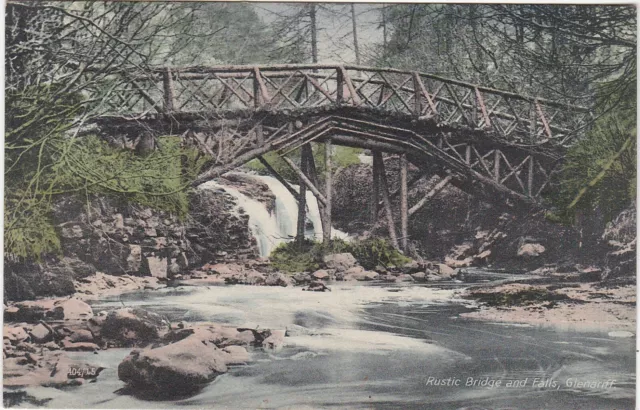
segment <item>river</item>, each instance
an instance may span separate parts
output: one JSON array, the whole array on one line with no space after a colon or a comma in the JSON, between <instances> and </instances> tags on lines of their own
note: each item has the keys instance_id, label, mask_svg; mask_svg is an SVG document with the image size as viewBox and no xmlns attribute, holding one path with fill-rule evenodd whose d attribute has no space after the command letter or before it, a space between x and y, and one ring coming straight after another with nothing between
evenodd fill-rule
<instances>
[{"instance_id":1,"label":"river","mask_svg":"<svg viewBox=\"0 0 640 410\"><path fill-rule=\"evenodd\" d=\"M98 354L76 353L72 355L106 367L96 382L64 390L28 389L33 397L54 397L44 405L53 408L303 408L455 409L633 409L635 394L635 338L612 338L604 331L581 332L563 329L481 322L460 318L457 314L474 308L469 302L455 299L455 289L466 284L449 283L434 285L384 285L333 283L331 293L304 292L298 287L211 286L173 288L124 295L95 302L94 311L137 305L164 315L174 321L213 321L245 326L280 329L296 325L311 329L312 335L299 332L286 339L287 345L280 351L253 350L250 365L234 367L195 395L168 401L136 397L123 390L124 384L117 379L117 365L131 349L111 349ZM573 379L584 382L615 380L611 388L576 387Z\"/></svg>"}]
</instances>

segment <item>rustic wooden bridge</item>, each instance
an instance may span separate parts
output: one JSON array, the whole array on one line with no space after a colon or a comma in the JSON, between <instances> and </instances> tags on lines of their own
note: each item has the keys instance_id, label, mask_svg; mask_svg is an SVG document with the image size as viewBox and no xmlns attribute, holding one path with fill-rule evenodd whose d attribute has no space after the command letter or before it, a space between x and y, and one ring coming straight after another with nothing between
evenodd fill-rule
<instances>
[{"instance_id":1,"label":"rustic wooden bridge","mask_svg":"<svg viewBox=\"0 0 640 410\"><path fill-rule=\"evenodd\" d=\"M381 197L391 238L398 245L382 153L398 155L400 159L400 189L401 247L406 248L409 216L448 183L491 201L507 202L514 205L539 206L541 195L549 183L568 147L584 132L591 115L587 108L512 93L419 72L341 65L317 65L291 65L159 68L140 74L124 74L109 85L107 114L96 120L103 129L134 137L144 132L160 135L179 135L211 157L211 166L198 177L196 185L221 175L253 159L258 159L286 185L300 202L304 202L306 188L313 192L321 206L325 241L330 238L331 214L331 172L326 172L324 188L319 185L310 143L325 143L327 168L331 169L331 144L371 149L374 156L373 218L377 220L378 204ZM409 163L419 168L422 176L440 175L442 181L418 203L409 209L407 191L413 181L407 181L407 167ZM300 178L301 192L294 191L261 156L272 151L278 152ZM298 164L287 156L301 148L301 160ZM300 206L299 232L303 232L305 206Z\"/></svg>"}]
</instances>

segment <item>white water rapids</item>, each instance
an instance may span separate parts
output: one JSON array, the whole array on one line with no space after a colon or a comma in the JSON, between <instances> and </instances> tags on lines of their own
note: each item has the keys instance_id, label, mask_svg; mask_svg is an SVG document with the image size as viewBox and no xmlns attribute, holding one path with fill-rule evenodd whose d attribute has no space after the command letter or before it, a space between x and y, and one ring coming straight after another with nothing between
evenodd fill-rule
<instances>
[{"instance_id":1,"label":"white water rapids","mask_svg":"<svg viewBox=\"0 0 640 410\"><path fill-rule=\"evenodd\" d=\"M223 185L215 181L210 181L200 185L199 189L221 189L234 197L237 201L237 207L249 215L249 223L251 231L257 242L260 256L268 257L272 250L281 243L293 240L296 234L298 206L294 197L278 180L270 176L250 175L254 179L267 185L276 198L274 211L270 213L264 204L243 194L237 189ZM317 199L311 192L307 191L306 196L307 208L307 216L313 228L306 230L306 238L317 240L322 238L323 233ZM348 240L348 234L332 228L332 237ZM294 189L299 190L298 185L291 185Z\"/></svg>"}]
</instances>

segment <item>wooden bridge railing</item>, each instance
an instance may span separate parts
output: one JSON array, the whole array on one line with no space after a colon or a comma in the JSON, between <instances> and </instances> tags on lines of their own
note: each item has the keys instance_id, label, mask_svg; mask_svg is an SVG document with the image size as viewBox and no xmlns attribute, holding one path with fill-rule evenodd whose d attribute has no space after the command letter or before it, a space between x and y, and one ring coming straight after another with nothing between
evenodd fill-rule
<instances>
[{"instance_id":1,"label":"wooden bridge railing","mask_svg":"<svg viewBox=\"0 0 640 410\"><path fill-rule=\"evenodd\" d=\"M563 146L571 143L584 127L590 114L587 108L559 103L540 98L530 97L418 72L344 65L316 65L227 66L209 67L157 68L144 75L127 76L113 89L108 108L110 114L138 115L147 112L173 113L182 112L206 112L244 110L283 110L312 109L325 106L351 106L362 107L407 115L415 119L432 119L439 125L445 124L487 131L501 139L516 143L537 144L547 141Z\"/></svg>"}]
</instances>

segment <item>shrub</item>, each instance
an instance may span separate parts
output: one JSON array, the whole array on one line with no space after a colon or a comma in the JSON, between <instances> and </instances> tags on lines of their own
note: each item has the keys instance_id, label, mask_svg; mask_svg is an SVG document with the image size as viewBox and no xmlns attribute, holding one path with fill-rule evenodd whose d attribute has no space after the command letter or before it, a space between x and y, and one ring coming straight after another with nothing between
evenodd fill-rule
<instances>
[{"instance_id":1,"label":"shrub","mask_svg":"<svg viewBox=\"0 0 640 410\"><path fill-rule=\"evenodd\" d=\"M270 257L271 265L282 271L292 273L316 270L320 268L324 255L336 253L351 253L362 266L368 269L372 269L379 265L388 266L402 266L411 260L401 253L385 240L381 238L375 238L362 241L346 242L339 239L332 240L328 245L318 242L306 240L302 243L290 242L281 244L272 251Z\"/></svg>"}]
</instances>

